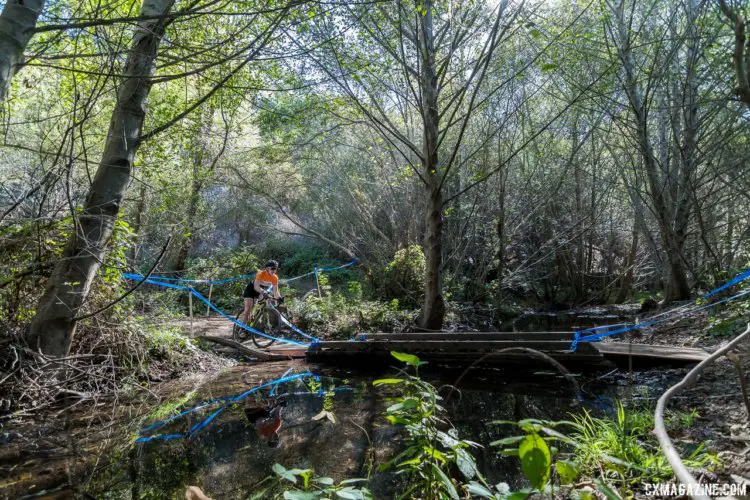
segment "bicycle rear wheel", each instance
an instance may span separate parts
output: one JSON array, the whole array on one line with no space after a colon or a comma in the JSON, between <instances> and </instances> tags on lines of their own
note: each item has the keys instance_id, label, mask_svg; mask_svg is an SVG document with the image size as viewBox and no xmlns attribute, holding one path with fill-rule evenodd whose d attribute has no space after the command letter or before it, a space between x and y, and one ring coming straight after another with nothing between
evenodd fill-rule
<instances>
[{"instance_id":1,"label":"bicycle rear wheel","mask_svg":"<svg viewBox=\"0 0 750 500\"><path fill-rule=\"evenodd\" d=\"M269 336L267 337L250 331L253 343L259 348L266 348L273 344L276 340L268 337L279 337L281 323L279 314L276 310L264 305L252 327Z\"/></svg>"}]
</instances>

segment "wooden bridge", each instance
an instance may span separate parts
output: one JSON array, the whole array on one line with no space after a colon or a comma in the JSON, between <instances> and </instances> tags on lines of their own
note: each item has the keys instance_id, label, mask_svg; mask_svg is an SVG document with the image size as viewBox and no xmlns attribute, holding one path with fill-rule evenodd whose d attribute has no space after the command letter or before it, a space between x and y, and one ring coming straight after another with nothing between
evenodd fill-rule
<instances>
[{"instance_id":1,"label":"wooden bridge","mask_svg":"<svg viewBox=\"0 0 750 500\"><path fill-rule=\"evenodd\" d=\"M273 353L299 358L303 357L310 362L358 363L381 363L384 358L390 358L391 350L414 354L427 361L461 364L473 363L481 358L483 363L517 366L540 365L547 363L530 350L543 353L571 370L592 369L601 368L613 362L626 362L630 359L637 363L666 363L675 364L698 363L710 355L704 349L631 343L626 340L592 343L584 342L579 344L575 352L569 352L572 332L435 332L431 333L378 333L360 334L352 341L323 341L307 349L295 346L275 345L268 349Z\"/></svg>"}]
</instances>

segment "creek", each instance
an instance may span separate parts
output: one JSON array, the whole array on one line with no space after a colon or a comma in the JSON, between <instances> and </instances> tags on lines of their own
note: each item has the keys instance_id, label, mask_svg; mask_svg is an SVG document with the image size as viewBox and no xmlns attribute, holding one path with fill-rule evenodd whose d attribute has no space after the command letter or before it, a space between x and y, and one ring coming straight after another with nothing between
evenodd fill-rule
<instances>
[{"instance_id":1,"label":"creek","mask_svg":"<svg viewBox=\"0 0 750 500\"><path fill-rule=\"evenodd\" d=\"M278 463L288 468L313 469L316 474L338 480L369 476L369 487L378 498L391 498L398 480L393 473L377 469L397 452L403 435L383 418L388 394L381 388L373 388L372 381L383 376L395 376L402 367L396 359L374 372L315 365L297 361L237 365L210 375L193 375L165 385L158 404L151 398L137 398L131 403L102 402L100 410L60 415L64 425L48 425L39 437L58 444L57 448L18 451L19 469L0 492L10 497L49 495L53 498L66 498L75 491L99 498L183 498L187 486L198 486L211 498L246 498ZM511 427L492 425L493 421L532 418L552 420L566 419L587 409L601 412L603 397L618 397L663 386L672 380L645 378L640 387L628 388L595 374L577 378L583 393L555 370L484 367L475 367L462 377L458 390L447 396L463 370L456 367L427 365L420 375L440 389L449 418L461 437L483 445L473 451L480 470L491 483L506 482L512 489L525 486L517 457L502 457L489 443L518 432ZM144 433L138 432L185 409L219 398L235 397L281 376L309 372L314 374L262 389L241 399L197 410ZM251 414L281 404L278 442L259 432ZM526 330L555 327L547 314L518 319ZM226 408L189 437L181 437L221 407ZM598 315L589 325L572 315L552 317L587 326L603 321ZM137 437L173 434L173 438L136 443ZM335 422L320 413L329 409ZM98 411L111 417L105 425ZM14 458L5 451L2 463Z\"/></svg>"}]
</instances>

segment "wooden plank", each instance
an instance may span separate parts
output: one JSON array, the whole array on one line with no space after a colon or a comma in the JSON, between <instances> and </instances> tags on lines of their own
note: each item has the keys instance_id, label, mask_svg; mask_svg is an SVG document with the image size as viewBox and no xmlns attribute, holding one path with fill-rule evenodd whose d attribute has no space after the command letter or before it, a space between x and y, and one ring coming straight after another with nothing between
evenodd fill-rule
<instances>
[{"instance_id":1,"label":"wooden plank","mask_svg":"<svg viewBox=\"0 0 750 500\"><path fill-rule=\"evenodd\" d=\"M278 342L263 350L271 353L276 354L287 356L294 358L304 358L308 350L307 346L299 346L290 344L278 343Z\"/></svg>"},{"instance_id":2,"label":"wooden plank","mask_svg":"<svg viewBox=\"0 0 750 500\"><path fill-rule=\"evenodd\" d=\"M601 354L611 356L628 356L632 348L632 357L639 357L682 360L699 362L707 358L710 354L705 349L695 348L670 346L643 344L630 344L622 342L609 342L605 343L591 343Z\"/></svg>"},{"instance_id":3,"label":"wooden plank","mask_svg":"<svg viewBox=\"0 0 750 500\"><path fill-rule=\"evenodd\" d=\"M341 362L346 361L353 362L360 366L369 362L381 365L385 361L389 360L396 363L385 351L357 352L331 350L327 351L308 352L306 360L310 362ZM483 359L481 363L487 365L506 364L521 365L525 367L537 367L549 364L543 359L524 352L503 352L496 353ZM589 355L558 352L544 353L573 370L585 366L600 366L608 364L602 355ZM426 352L419 354L420 359L433 363L446 363L460 365L465 365L473 363L485 353L454 353Z\"/></svg>"},{"instance_id":4,"label":"wooden plank","mask_svg":"<svg viewBox=\"0 0 750 500\"><path fill-rule=\"evenodd\" d=\"M389 350L400 350L404 352L448 351L455 352L466 351L479 352L518 347L524 347L544 351L557 351L568 352L571 343L567 341L518 341L508 340L486 341L463 340L445 341L434 340L420 341L398 341L382 340L380 341L326 341L319 343L316 349L325 350L334 349L355 352ZM597 351L587 343L583 343L578 346L577 352L584 354L595 354Z\"/></svg>"},{"instance_id":5,"label":"wooden plank","mask_svg":"<svg viewBox=\"0 0 750 500\"><path fill-rule=\"evenodd\" d=\"M511 351L497 352L493 351L483 352L467 351L469 352L458 352L426 351L416 354L427 359L458 359L473 360L487 354L491 354L490 358L507 358L530 359L534 357L533 354L522 351ZM391 357L388 350L363 351L325 350L310 350L307 354L308 358L347 356L361 357L372 356L380 356ZM602 354L592 354L572 353L560 351L541 352L556 359L561 359L604 360Z\"/></svg>"},{"instance_id":6,"label":"wooden plank","mask_svg":"<svg viewBox=\"0 0 750 500\"><path fill-rule=\"evenodd\" d=\"M286 353L271 353L254 348L249 347L233 340L221 337L209 336L201 336L197 339L208 341L233 348L244 354L263 360L272 361L289 359L290 355Z\"/></svg>"},{"instance_id":7,"label":"wooden plank","mask_svg":"<svg viewBox=\"0 0 750 500\"><path fill-rule=\"evenodd\" d=\"M449 340L533 340L566 340L571 341L573 338L573 332L433 332L429 333L363 333L356 336L356 340Z\"/></svg>"}]
</instances>

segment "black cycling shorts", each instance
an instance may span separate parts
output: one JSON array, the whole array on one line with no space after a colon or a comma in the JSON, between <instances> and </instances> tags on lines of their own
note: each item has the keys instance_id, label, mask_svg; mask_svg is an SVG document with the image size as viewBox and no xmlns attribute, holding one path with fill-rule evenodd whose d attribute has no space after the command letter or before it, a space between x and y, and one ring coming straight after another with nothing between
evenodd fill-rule
<instances>
[{"instance_id":1,"label":"black cycling shorts","mask_svg":"<svg viewBox=\"0 0 750 500\"><path fill-rule=\"evenodd\" d=\"M255 290L254 285L254 281L251 281L246 287L243 293L243 298L248 299L246 298L257 299L261 294Z\"/></svg>"}]
</instances>

